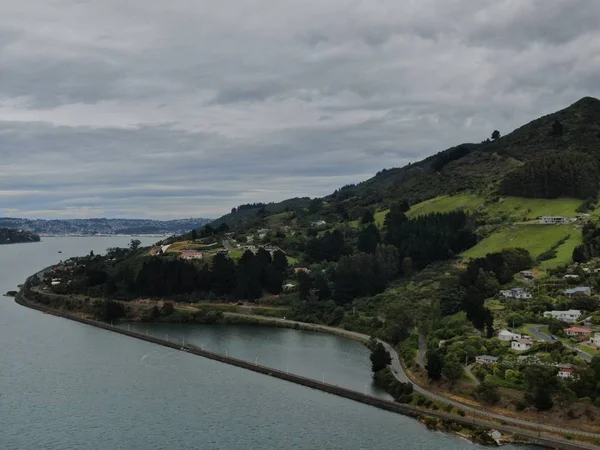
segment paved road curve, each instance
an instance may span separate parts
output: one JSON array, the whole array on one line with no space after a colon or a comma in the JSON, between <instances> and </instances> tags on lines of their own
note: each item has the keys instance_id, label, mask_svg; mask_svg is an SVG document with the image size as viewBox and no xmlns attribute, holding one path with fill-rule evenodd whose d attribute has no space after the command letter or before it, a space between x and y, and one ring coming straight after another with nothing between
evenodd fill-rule
<instances>
[{"instance_id":1,"label":"paved road curve","mask_svg":"<svg viewBox=\"0 0 600 450\"><path fill-rule=\"evenodd\" d=\"M542 325L537 326L530 326L526 328L527 331L538 339L543 340L547 342L556 342L550 336L546 334L541 331ZM588 353L562 342L565 347L571 350L578 352L579 356L588 361L591 361L593 357L592 355Z\"/></svg>"},{"instance_id":2,"label":"paved road curve","mask_svg":"<svg viewBox=\"0 0 600 450\"><path fill-rule=\"evenodd\" d=\"M564 428L516 418L495 413L486 410L468 406L462 403L452 400L430 391L412 382L408 377L402 366L399 356L395 349L386 342L380 341L390 354L392 358L391 368L394 375L400 382L409 382L413 385L414 391L437 401L452 405L467 412L509 424L528 427L551 432L565 434L574 434L596 438L600 438L600 433L592 433L570 428ZM326 326L264 316L233 313L225 313L225 315L253 318L290 325L296 324L306 329L313 329L331 333L365 341L370 340L370 336L363 334L338 328Z\"/></svg>"}]
</instances>

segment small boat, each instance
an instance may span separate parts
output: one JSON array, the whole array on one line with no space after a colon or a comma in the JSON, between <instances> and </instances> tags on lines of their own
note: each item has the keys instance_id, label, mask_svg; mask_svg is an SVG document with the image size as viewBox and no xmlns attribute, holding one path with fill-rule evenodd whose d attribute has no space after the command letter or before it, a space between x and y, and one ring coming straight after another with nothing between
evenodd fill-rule
<instances>
[{"instance_id":1,"label":"small boat","mask_svg":"<svg viewBox=\"0 0 600 450\"><path fill-rule=\"evenodd\" d=\"M63 252L60 250L57 252L60 254Z\"/></svg>"}]
</instances>

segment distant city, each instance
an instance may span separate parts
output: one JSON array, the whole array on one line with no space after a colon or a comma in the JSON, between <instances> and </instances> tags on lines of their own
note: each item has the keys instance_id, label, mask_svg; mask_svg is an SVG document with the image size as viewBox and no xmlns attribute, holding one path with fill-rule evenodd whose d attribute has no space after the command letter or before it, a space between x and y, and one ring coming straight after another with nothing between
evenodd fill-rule
<instances>
[{"instance_id":1,"label":"distant city","mask_svg":"<svg viewBox=\"0 0 600 450\"><path fill-rule=\"evenodd\" d=\"M15 218L2 217L0 221L0 227L25 230L41 235L124 235L167 235L184 233L210 223L214 219L200 218L190 218L164 221L147 219L111 219L103 218L81 219L64 219L50 220Z\"/></svg>"}]
</instances>

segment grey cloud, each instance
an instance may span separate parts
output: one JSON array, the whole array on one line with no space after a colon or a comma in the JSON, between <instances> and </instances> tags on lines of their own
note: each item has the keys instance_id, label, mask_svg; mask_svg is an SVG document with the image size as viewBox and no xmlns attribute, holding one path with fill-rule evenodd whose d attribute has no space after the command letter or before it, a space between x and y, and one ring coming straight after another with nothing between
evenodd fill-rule
<instances>
[{"instance_id":1,"label":"grey cloud","mask_svg":"<svg viewBox=\"0 0 600 450\"><path fill-rule=\"evenodd\" d=\"M536 117L564 107L585 95L599 96L600 49L600 5L596 1L538 0L425 0L417 2L325 0L314 4L288 1L206 5L202 2L143 0L79 3L74 8L65 0L62 8L43 0L0 3L0 213L54 216L96 214L155 217L218 215L238 204L255 201L277 201L288 197L324 195L345 184L365 179L383 168L400 166L462 142L479 141L496 128L505 133Z\"/></svg>"}]
</instances>

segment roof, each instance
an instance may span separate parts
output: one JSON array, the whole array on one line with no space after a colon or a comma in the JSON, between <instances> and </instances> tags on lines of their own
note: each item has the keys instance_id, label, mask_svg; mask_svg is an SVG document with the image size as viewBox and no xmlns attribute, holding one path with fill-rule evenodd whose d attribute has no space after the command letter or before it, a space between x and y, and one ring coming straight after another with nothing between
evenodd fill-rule
<instances>
[{"instance_id":1,"label":"roof","mask_svg":"<svg viewBox=\"0 0 600 450\"><path fill-rule=\"evenodd\" d=\"M529 339L525 338L520 338L522 339L517 339L516 342L523 344L533 345L533 341Z\"/></svg>"},{"instance_id":2,"label":"roof","mask_svg":"<svg viewBox=\"0 0 600 450\"><path fill-rule=\"evenodd\" d=\"M591 288L586 286L582 286L578 287L570 289L566 289L564 292L567 294L573 294L579 292L586 292L591 290Z\"/></svg>"},{"instance_id":3,"label":"roof","mask_svg":"<svg viewBox=\"0 0 600 450\"><path fill-rule=\"evenodd\" d=\"M519 335L518 333L514 333L508 330L504 329L499 332L499 336L500 334L503 335Z\"/></svg>"},{"instance_id":4,"label":"roof","mask_svg":"<svg viewBox=\"0 0 600 450\"><path fill-rule=\"evenodd\" d=\"M582 333L591 333L591 330L589 329L578 327L572 327L565 330L566 331Z\"/></svg>"},{"instance_id":5,"label":"roof","mask_svg":"<svg viewBox=\"0 0 600 450\"><path fill-rule=\"evenodd\" d=\"M475 357L477 358L475 359L480 359L494 361L498 361L499 359L499 357L496 357L488 355L480 355Z\"/></svg>"}]
</instances>

